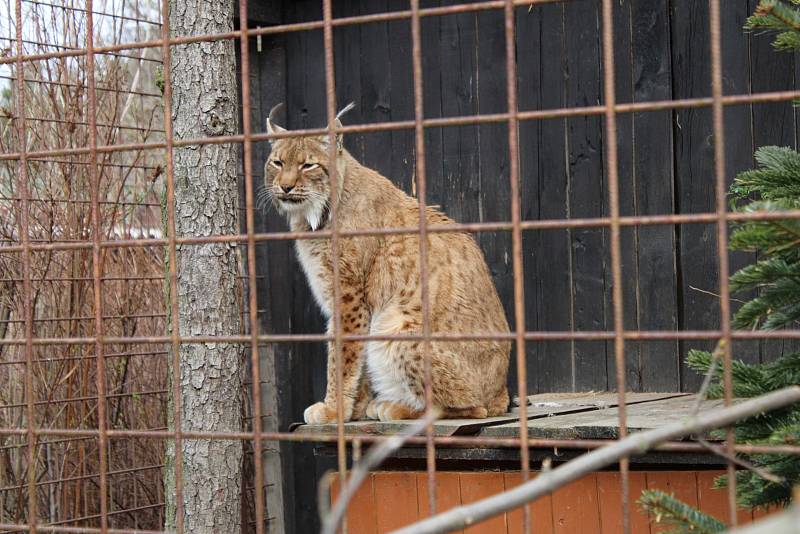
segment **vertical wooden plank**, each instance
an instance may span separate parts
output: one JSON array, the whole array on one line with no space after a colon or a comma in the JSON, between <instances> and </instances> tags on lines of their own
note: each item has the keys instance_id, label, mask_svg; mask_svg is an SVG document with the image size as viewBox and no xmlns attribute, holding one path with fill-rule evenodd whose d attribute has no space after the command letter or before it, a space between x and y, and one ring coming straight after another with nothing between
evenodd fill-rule
<instances>
[{"instance_id":1,"label":"vertical wooden plank","mask_svg":"<svg viewBox=\"0 0 800 534\"><path fill-rule=\"evenodd\" d=\"M365 122L363 115L363 106L361 91L361 50L360 46L361 28L357 24L334 28L334 42L337 101L339 106L343 106L350 102L357 104L341 121L345 124L359 124ZM363 161L364 155L364 134L358 133L349 133L344 138L344 145L358 161ZM360 14L360 5L356 2L333 2L333 17L353 16Z\"/></svg>"},{"instance_id":2,"label":"vertical wooden plank","mask_svg":"<svg viewBox=\"0 0 800 534\"><path fill-rule=\"evenodd\" d=\"M690 471L661 471L657 472L648 472L646 476L647 482L647 489L657 489L669 494L693 507L698 507L698 496L696 472ZM663 532L669 529L668 527L654 523L655 518L651 518L651 532L655 533L659 532Z\"/></svg>"},{"instance_id":3,"label":"vertical wooden plank","mask_svg":"<svg viewBox=\"0 0 800 534\"><path fill-rule=\"evenodd\" d=\"M568 534L596 532L600 532L600 516L598 499L596 474L592 473L557 490L552 494L554 533L559 534Z\"/></svg>"},{"instance_id":4,"label":"vertical wooden plank","mask_svg":"<svg viewBox=\"0 0 800 534\"><path fill-rule=\"evenodd\" d=\"M541 10L536 7L520 6L516 12L516 27L518 74L518 106L520 110L535 110L541 108L540 88L541 52L541 37L540 32ZM539 164L540 156L539 151L541 122L537 121L520 121L519 126L520 162L520 184L521 216L523 220L537 220L541 210L539 193L540 181ZM525 273L523 279L525 299L526 330L539 330L541 320L538 316L538 304L541 300L538 260L540 253L541 232L522 232L522 250ZM528 341L526 345L526 366L528 382L528 394L539 392L539 375L543 369L536 359L542 345ZM510 380L517 380L514 375Z\"/></svg>"},{"instance_id":5,"label":"vertical wooden plank","mask_svg":"<svg viewBox=\"0 0 800 534\"><path fill-rule=\"evenodd\" d=\"M601 89L599 21L599 3L568 2L564 7L567 24L565 34L565 52L567 75L566 86L566 105L571 107L593 105L601 102ZM601 118L597 116L572 117L567 120L568 170L570 178L569 218L600 217L605 213L605 196ZM610 325L605 313L605 251L608 240L606 230L597 228L577 228L572 231L572 261L574 298L573 311L573 327L579 331L600 331L608 329ZM608 390L606 342L575 342L575 389L580 390Z\"/></svg>"},{"instance_id":6,"label":"vertical wooden plank","mask_svg":"<svg viewBox=\"0 0 800 534\"><path fill-rule=\"evenodd\" d=\"M683 213L712 212L714 207L713 152L711 125L711 110L707 108L674 110L676 193L676 211ZM680 288L679 328L684 329L716 329L719 324L719 306L716 298L691 288L706 290L718 287L718 263L716 257L716 230L713 224L692 224L679 226L679 272ZM671 3L673 86L673 99L710 96L710 62L708 10L699 8L696 2L689 0L676 0ZM681 390L696 391L702 378L682 364L681 369ZM689 348L713 349L714 342L693 342L681 342L679 354L682 361Z\"/></svg>"},{"instance_id":7,"label":"vertical wooden plank","mask_svg":"<svg viewBox=\"0 0 800 534\"><path fill-rule=\"evenodd\" d=\"M634 93L633 80L634 54L631 31L631 0L622 0L613 3L614 36L615 92L617 102L632 102ZM620 114L616 116L619 208L622 216L636 215L636 194L634 166L634 114ZM620 231L621 245L621 266L623 278L622 290L624 319L624 329L637 330L639 326L637 309L638 303L637 295L639 275L637 257L637 228L625 227ZM626 388L632 391L641 391L641 374L639 364L640 342L625 341ZM608 328L613 330L613 282L609 245L604 252L604 262L609 266L605 271L605 313L608 318ZM613 341L608 341L607 346L606 372L610 389L619 389L616 384L616 365ZM607 206L609 193L608 188L604 186L603 203ZM608 142L603 129L603 143ZM604 152L604 163L608 163Z\"/></svg>"},{"instance_id":8,"label":"vertical wooden plank","mask_svg":"<svg viewBox=\"0 0 800 534\"><path fill-rule=\"evenodd\" d=\"M699 509L703 512L711 515L724 523L728 523L728 505L727 490L723 488L719 489L714 488L715 480L718 476L726 474L724 471L699 471L697 475L698 493ZM739 509L737 516L739 524L747 523L752 521L754 517L754 512L746 509Z\"/></svg>"},{"instance_id":9,"label":"vertical wooden plank","mask_svg":"<svg viewBox=\"0 0 800 534\"><path fill-rule=\"evenodd\" d=\"M534 294L536 329L552 331L573 330L572 307L571 230L536 231L531 248L526 249L525 264L533 264L533 273L525 275L535 278L537 289ZM568 203L569 177L567 170L566 119L538 121L538 186L539 212L530 214L533 219L565 219L569 217ZM566 75L564 52L564 3L535 6L533 10L538 28L533 29L539 33L540 65L537 87L541 109L562 108L566 102ZM527 344L535 350L534 368L529 380L536 380L538 391L571 391L575 389L573 344L567 340Z\"/></svg>"},{"instance_id":10,"label":"vertical wooden plank","mask_svg":"<svg viewBox=\"0 0 800 534\"><path fill-rule=\"evenodd\" d=\"M251 40L251 95L253 99L251 112L255 132L265 131L265 118L273 103L285 101L286 83L286 53L283 36L264 36L260 53L255 40ZM263 332L277 333L289 331L285 316L275 304L288 297L286 284L275 284L271 274L278 265L286 266L290 252L288 242L275 247L262 242L255 246L257 281L255 290L260 308L259 312L260 326ZM283 399L291 397L282 378L288 370L282 367L286 352L285 347L275 344L261 346L259 350L262 387L262 413L273 415L264 419L264 432L278 432L282 422L292 415L292 408L283 404ZM268 484L266 491L267 515L275 517L276 523L285 525L290 528L289 510L293 505L284 496L293 494L289 491L294 485L294 476L289 475L291 462L285 453L286 447L280 443L276 448L264 454L264 474ZM264 184L264 166L269 150L269 142L254 143L252 168L254 192L260 191ZM255 210L255 232L266 232L277 227L277 222L264 210ZM246 224L246 217L241 217L242 225Z\"/></svg>"},{"instance_id":11,"label":"vertical wooden plank","mask_svg":"<svg viewBox=\"0 0 800 534\"><path fill-rule=\"evenodd\" d=\"M510 221L510 208L508 126L505 122L493 124L483 124L478 127L479 181L480 200L478 204L478 220L483 221ZM478 90L477 109L481 115L507 111L507 99L505 62L500 59L505 57L505 36L502 10L480 11L476 16L477 30L477 86ZM513 278L511 232L484 232L476 235L479 244L484 253L492 278L505 309L509 324L514 324L513 301ZM511 365L509 376L511 395L517 391L515 365ZM443 95L443 99L450 95Z\"/></svg>"},{"instance_id":12,"label":"vertical wooden plank","mask_svg":"<svg viewBox=\"0 0 800 534\"><path fill-rule=\"evenodd\" d=\"M436 481L437 514L460 505L462 503L460 485L460 476L458 472L436 472ZM417 489L419 518L423 519L429 516L428 478L426 473L417 473ZM461 529L453 532L463 532Z\"/></svg>"},{"instance_id":13,"label":"vertical wooden plank","mask_svg":"<svg viewBox=\"0 0 800 534\"><path fill-rule=\"evenodd\" d=\"M379 22L360 25L361 39L360 53L361 61L361 92L362 104L361 115L365 122L370 123L384 122L391 119L392 99L389 60L389 45L388 22ZM367 133L364 137L364 155L361 163L388 177L391 172L391 158L386 157L387 147L391 146L392 132L385 131ZM362 14L382 13L387 11L387 0L363 0L359 2Z\"/></svg>"},{"instance_id":14,"label":"vertical wooden plank","mask_svg":"<svg viewBox=\"0 0 800 534\"><path fill-rule=\"evenodd\" d=\"M360 534L377 534L377 528L376 507L374 494L373 479L374 474L370 474L365 480L355 495L349 503L346 516L347 527L349 532ZM340 487L338 474L333 473L330 475L331 481L331 504L333 505L339 497L341 488Z\"/></svg>"},{"instance_id":15,"label":"vertical wooden plank","mask_svg":"<svg viewBox=\"0 0 800 534\"><path fill-rule=\"evenodd\" d=\"M747 0L738 0L727 5L721 21L722 25L724 80L724 90L726 94L746 94L754 90L751 81L751 68L759 69L760 60L752 56L751 37L742 30L747 18L751 13ZM726 149L725 154L728 185L737 173L753 167L753 153L743 148L753 147L755 122L751 113L751 106L726 106L724 115L726 138ZM754 363L759 362L759 340L735 341L732 346L734 358ZM757 260L757 254L748 252L730 253L730 273ZM775 71L763 69L761 76L768 76L770 88L765 90L777 90L774 78L766 73ZM755 291L748 294L736 295L744 300L755 297ZM734 299L731 304L733 313L742 305ZM788 79L791 86L793 76L791 72ZM793 131L793 120L790 127Z\"/></svg>"},{"instance_id":16,"label":"vertical wooden plank","mask_svg":"<svg viewBox=\"0 0 800 534\"><path fill-rule=\"evenodd\" d=\"M413 86L410 24L404 20L388 22L388 33L391 43L389 53L391 105L390 116L392 121L409 120L414 118ZM390 160L390 172L388 176L395 184L408 193L412 192L411 182L414 176L414 129L391 131ZM441 166L438 162L442 154L438 151L429 155L426 151L426 169L430 168L434 169ZM387 4L391 11L406 9L408 5L407 0L389 0ZM427 72L423 69L424 83L438 85L438 72ZM438 173L428 173L432 180L439 180Z\"/></svg>"},{"instance_id":17,"label":"vertical wooden plank","mask_svg":"<svg viewBox=\"0 0 800 534\"><path fill-rule=\"evenodd\" d=\"M442 70L441 43L441 26L443 17L424 17L421 21L421 28L423 80L423 102L424 114L426 118L436 118L442 116L443 99L450 97L443 94L440 79ZM425 128L426 167L427 175L427 196L429 204L442 204L442 190L444 181L443 160L448 157L443 148L442 142L443 128ZM422 7L437 7L441 4L440 0L425 0L420 3ZM415 154L415 147L412 141L410 157L413 165ZM416 192L412 185L412 192L415 197Z\"/></svg>"},{"instance_id":18,"label":"vertical wooden plank","mask_svg":"<svg viewBox=\"0 0 800 534\"><path fill-rule=\"evenodd\" d=\"M373 474L373 482L376 516L377 533L389 532L414 522L418 520L417 476L412 472L378 472Z\"/></svg>"},{"instance_id":19,"label":"vertical wooden plank","mask_svg":"<svg viewBox=\"0 0 800 534\"><path fill-rule=\"evenodd\" d=\"M621 491L621 476L619 472L596 472L597 481L601 528L601 534L612 534L622 532L623 514ZM646 480L645 473L640 471L631 471L629 482L629 500L628 507L630 520L631 532L639 534L649 532L649 517L641 511L636 503L646 486Z\"/></svg>"},{"instance_id":20,"label":"vertical wooden plank","mask_svg":"<svg viewBox=\"0 0 800 534\"><path fill-rule=\"evenodd\" d=\"M552 495L549 494L534 501L531 505L531 530L532 534L553 534ZM523 508L518 508L511 511L506 514L507 529L509 534L521 534L524 532L523 527ZM521 483L521 476L519 472L505 472L504 477L505 489L508 491ZM531 477L534 478L538 475L532 472Z\"/></svg>"},{"instance_id":21,"label":"vertical wooden plank","mask_svg":"<svg viewBox=\"0 0 800 534\"><path fill-rule=\"evenodd\" d=\"M442 116L461 116L476 115L478 111L477 19L475 12L456 15L444 16L441 20L439 52L441 56L440 84L442 93ZM459 222L474 222L479 220L480 187L478 126L442 128L443 177L441 205L447 214ZM459 0L444 0L443 5L459 4Z\"/></svg>"},{"instance_id":22,"label":"vertical wooden plank","mask_svg":"<svg viewBox=\"0 0 800 534\"><path fill-rule=\"evenodd\" d=\"M697 472L693 471L656 471L647 473L646 480L648 489L658 489L665 492L673 494L677 498L695 507L698 505L697 481Z\"/></svg>"},{"instance_id":23,"label":"vertical wooden plank","mask_svg":"<svg viewBox=\"0 0 800 534\"><path fill-rule=\"evenodd\" d=\"M462 472L460 475L460 484L462 504L466 504L477 501L502 492L504 489L504 483L503 474L498 472ZM464 530L465 534L490 534L505 533L506 529L505 514L482 522L475 525Z\"/></svg>"},{"instance_id":24,"label":"vertical wooden plank","mask_svg":"<svg viewBox=\"0 0 800 534\"><path fill-rule=\"evenodd\" d=\"M676 269L675 228L671 226L644 226L636 228L638 255L638 324L640 329L669 331L678 329L678 283ZM675 210L674 191L672 111L633 113L634 159L633 166L636 194L636 212L640 215L670 214ZM664 0L638 0L631 4L630 21L633 56L632 84L634 101L641 102L670 99L672 95L672 76L668 3ZM638 383L642 391L677 391L680 385L678 344L674 341L642 342L639 347L639 360L633 366L631 379Z\"/></svg>"},{"instance_id":25,"label":"vertical wooden plank","mask_svg":"<svg viewBox=\"0 0 800 534\"><path fill-rule=\"evenodd\" d=\"M718 286L718 272L715 229L712 225L684 225L680 230L680 263L682 314L681 329L717 329L719 322L718 299L713 296ZM710 123L710 110L675 110L676 144L676 167L678 175L678 210L684 213L714 210L714 183L708 177L713 171L713 139ZM708 96L710 90L708 17L707 10L697 9L694 3L681 0L673 3L673 63L675 70L675 98ZM724 89L726 93L747 93L749 89L747 40L741 29L747 14L747 3L741 0L730 3L724 11L722 23L724 66L725 72ZM730 180L737 171L750 166L750 155L742 147L752 147L752 126L745 107L725 109L726 147L726 164ZM682 365L681 386L683 390L695 390L703 378ZM737 343L734 347L737 356L754 358L755 343ZM712 342L681 343L680 357L683 361L688 348L714 348ZM752 260L752 255L733 255L731 264L732 270Z\"/></svg>"},{"instance_id":26,"label":"vertical wooden plank","mask_svg":"<svg viewBox=\"0 0 800 534\"><path fill-rule=\"evenodd\" d=\"M783 508L774 508L776 507L769 508L761 507L757 507L752 510L752 520L755 521L772 514L783 511Z\"/></svg>"}]
</instances>

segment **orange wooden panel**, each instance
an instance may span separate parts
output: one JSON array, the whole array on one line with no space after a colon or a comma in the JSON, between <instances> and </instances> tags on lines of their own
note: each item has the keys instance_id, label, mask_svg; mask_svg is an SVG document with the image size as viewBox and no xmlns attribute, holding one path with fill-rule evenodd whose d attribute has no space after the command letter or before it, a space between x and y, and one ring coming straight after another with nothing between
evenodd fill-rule
<instances>
[{"instance_id":1,"label":"orange wooden panel","mask_svg":"<svg viewBox=\"0 0 800 534\"><path fill-rule=\"evenodd\" d=\"M597 480L601 528L602 534L609 534L622 532L623 518L622 508L621 477L620 472L597 472ZM633 472L629 473L629 501L628 506L631 532L644 534L649 532L649 517L643 513L637 504L642 492L646 487L646 477L644 472Z\"/></svg>"},{"instance_id":2,"label":"orange wooden panel","mask_svg":"<svg viewBox=\"0 0 800 534\"><path fill-rule=\"evenodd\" d=\"M600 518L597 494L597 482L596 475L592 473L555 491L552 496L553 506L554 532L558 534L586 534L600 531Z\"/></svg>"},{"instance_id":3,"label":"orange wooden panel","mask_svg":"<svg viewBox=\"0 0 800 534\"><path fill-rule=\"evenodd\" d=\"M462 503L467 504L503 492L505 487L503 473L497 472L461 472L460 477L460 486ZM506 526L505 515L501 515L487 520L466 529L464 534L498 534L507 532Z\"/></svg>"},{"instance_id":4,"label":"orange wooden panel","mask_svg":"<svg viewBox=\"0 0 800 534\"><path fill-rule=\"evenodd\" d=\"M376 512L373 484L373 478L371 474L364 481L356 494L350 502L346 517L348 532L355 534L376 534ZM335 473L331 475L332 477L331 492L331 499L332 503L337 500L340 492L339 479L339 474Z\"/></svg>"},{"instance_id":5,"label":"orange wooden panel","mask_svg":"<svg viewBox=\"0 0 800 534\"><path fill-rule=\"evenodd\" d=\"M376 517L377 532L382 533L389 532L417 521L418 517L418 505L416 472L378 472L373 474L373 482Z\"/></svg>"},{"instance_id":6,"label":"orange wooden panel","mask_svg":"<svg viewBox=\"0 0 800 534\"><path fill-rule=\"evenodd\" d=\"M532 524L532 534L553 534L552 501L552 496L549 494L538 499L531 504ZM507 513L507 528L509 534L523 533L523 508L517 508ZM505 489L509 490L521 483L521 475L518 471L504 474ZM535 478L537 474L531 472L531 478Z\"/></svg>"},{"instance_id":7,"label":"orange wooden panel","mask_svg":"<svg viewBox=\"0 0 800 534\"><path fill-rule=\"evenodd\" d=\"M758 507L752 510L753 521L759 519L775 513L784 511L784 508L773 506L768 508Z\"/></svg>"},{"instance_id":8,"label":"orange wooden panel","mask_svg":"<svg viewBox=\"0 0 800 534\"><path fill-rule=\"evenodd\" d=\"M646 476L648 489L657 489L672 495L676 498L694 507L698 507L697 479L695 471L658 471L656 472L648 472ZM651 517L651 532L658 533L670 530L668 526L655 524L655 519Z\"/></svg>"},{"instance_id":9,"label":"orange wooden panel","mask_svg":"<svg viewBox=\"0 0 800 534\"><path fill-rule=\"evenodd\" d=\"M699 504L700 510L713 516L724 523L729 524L728 499L727 488L714 489L714 481L720 475L725 474L725 471L701 471L697 473ZM753 518L753 512L749 510L739 509L737 515L737 520L741 524L752 522Z\"/></svg>"},{"instance_id":10,"label":"orange wooden panel","mask_svg":"<svg viewBox=\"0 0 800 534\"><path fill-rule=\"evenodd\" d=\"M443 512L461 504L460 481L459 473L455 472L436 472L436 499L437 513ZM417 489L419 517L421 519L429 516L428 481L427 471L424 473L417 473ZM464 532L460 530L455 532Z\"/></svg>"}]
</instances>

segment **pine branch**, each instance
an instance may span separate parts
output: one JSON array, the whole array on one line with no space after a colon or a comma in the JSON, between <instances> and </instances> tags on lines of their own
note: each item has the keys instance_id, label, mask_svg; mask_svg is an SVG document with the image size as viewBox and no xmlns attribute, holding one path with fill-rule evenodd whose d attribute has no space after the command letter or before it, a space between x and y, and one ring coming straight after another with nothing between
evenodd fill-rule
<instances>
[{"instance_id":1,"label":"pine branch","mask_svg":"<svg viewBox=\"0 0 800 534\"><path fill-rule=\"evenodd\" d=\"M735 396L747 398L761 395L770 390L765 384L767 377L766 371L758 366L750 365L738 360L732 360L732 370ZM707 351L690 350L686 362L689 367L700 374L705 374L711 365L713 355ZM721 383L724 370L720 367L714 372L714 381L708 389L708 398L721 398L723 393Z\"/></svg>"},{"instance_id":2,"label":"pine branch","mask_svg":"<svg viewBox=\"0 0 800 534\"><path fill-rule=\"evenodd\" d=\"M792 263L787 262L784 258L766 258L745 267L741 269L731 276L730 283L730 290L733 292L742 292L760 288L787 278L792 279L800 280L800 264Z\"/></svg>"},{"instance_id":3,"label":"pine branch","mask_svg":"<svg viewBox=\"0 0 800 534\"><path fill-rule=\"evenodd\" d=\"M743 305L736 313L733 320L733 327L743 329L756 328L760 326L762 330L775 330L792 322L800 316L800 302L798 298L800 294L800 280L785 278L761 288L762 294Z\"/></svg>"},{"instance_id":4,"label":"pine branch","mask_svg":"<svg viewBox=\"0 0 800 534\"><path fill-rule=\"evenodd\" d=\"M791 499L792 482L800 481L800 463L793 455L777 454L754 454L750 459L753 464L781 478L783 482L778 482L767 480L751 472L737 472L737 495L740 505L750 508L761 506L788 505ZM750 442L767 445L795 445L800 444L800 417L795 417L796 421L771 432L767 438ZM727 485L727 477L722 476L715 479L715 487L722 488Z\"/></svg>"},{"instance_id":5,"label":"pine branch","mask_svg":"<svg viewBox=\"0 0 800 534\"><path fill-rule=\"evenodd\" d=\"M779 200L789 198L797 199L800 194L800 184L796 179L800 172L800 154L788 147L767 146L756 149L755 158L759 166L759 168L742 172L737 175L735 182L730 189L731 196L739 200L751 200L749 196L755 193L765 200Z\"/></svg>"},{"instance_id":6,"label":"pine branch","mask_svg":"<svg viewBox=\"0 0 800 534\"><path fill-rule=\"evenodd\" d=\"M800 352L796 352L785 356L778 360L769 364L766 386L772 390L781 388L793 384L800 384Z\"/></svg>"},{"instance_id":7,"label":"pine branch","mask_svg":"<svg viewBox=\"0 0 800 534\"><path fill-rule=\"evenodd\" d=\"M724 532L726 528L725 524L715 518L696 509L671 495L659 490L644 490L638 502L643 510L654 517L656 523L669 525L677 528L665 532L665 534L712 534Z\"/></svg>"},{"instance_id":8,"label":"pine branch","mask_svg":"<svg viewBox=\"0 0 800 534\"><path fill-rule=\"evenodd\" d=\"M777 49L790 51L796 49L796 36L800 34L800 13L794 8L779 0L762 0L756 10L754 15L748 18L745 25L746 30L763 30L780 32L772 45Z\"/></svg>"}]
</instances>

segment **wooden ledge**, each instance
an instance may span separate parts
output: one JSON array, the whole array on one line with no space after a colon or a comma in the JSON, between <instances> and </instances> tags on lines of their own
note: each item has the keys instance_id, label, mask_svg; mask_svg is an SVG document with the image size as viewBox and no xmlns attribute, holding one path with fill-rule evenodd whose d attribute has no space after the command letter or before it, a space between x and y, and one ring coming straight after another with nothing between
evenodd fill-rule
<instances>
[{"instance_id":1,"label":"wooden ledge","mask_svg":"<svg viewBox=\"0 0 800 534\"><path fill-rule=\"evenodd\" d=\"M561 439L614 439L618 434L618 400L616 392L588 392L541 394L528 396L527 414L530 437ZM675 392L659 393L629 393L626 397L629 431L647 429L676 419L690 412L694 402L693 394ZM460 436L468 435L492 437L519 437L519 408L515 407L511 413L502 416L483 419L450 419L437 421L433 426L434 436ZM395 435L409 426L413 421L357 421L345 423L344 430L346 435ZM316 425L294 423L289 430L299 434L312 434L335 435L338 427L335 423ZM701 409L706 410L720 405L721 401L705 401Z\"/></svg>"}]
</instances>

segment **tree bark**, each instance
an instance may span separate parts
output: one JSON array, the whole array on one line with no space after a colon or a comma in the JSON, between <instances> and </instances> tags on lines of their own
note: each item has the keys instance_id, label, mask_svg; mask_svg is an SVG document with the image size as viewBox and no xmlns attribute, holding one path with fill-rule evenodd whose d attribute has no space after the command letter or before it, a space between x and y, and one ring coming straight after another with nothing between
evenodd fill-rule
<instances>
[{"instance_id":1,"label":"tree bark","mask_svg":"<svg viewBox=\"0 0 800 534\"><path fill-rule=\"evenodd\" d=\"M238 104L235 48L231 39L172 47L171 72L174 139L238 134ZM239 146L230 144L208 144L174 148L175 222L177 236L201 236L239 233L237 177ZM178 326L180 335L237 335L241 333L241 290L238 285L239 259L235 244L180 245L177 252L177 295L179 311ZM181 427L183 431L242 431L242 394L243 350L241 345L225 343L181 344L179 370ZM182 446L184 531L188 533L240 532L241 471L243 450L241 441L183 439ZM170 33L172 37L228 32L233 29L233 2L222 0L170 0ZM167 444L167 465L165 472L166 529L174 529L176 520L175 477L174 469L175 455L174 441ZM171 406L169 426L174 429Z\"/></svg>"}]
</instances>

